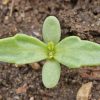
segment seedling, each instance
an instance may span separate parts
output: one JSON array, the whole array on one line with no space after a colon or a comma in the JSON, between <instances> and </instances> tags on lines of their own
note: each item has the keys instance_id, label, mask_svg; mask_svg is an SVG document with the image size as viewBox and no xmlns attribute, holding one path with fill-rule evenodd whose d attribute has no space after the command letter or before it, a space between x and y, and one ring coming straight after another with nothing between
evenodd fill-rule
<instances>
[{"instance_id":1,"label":"seedling","mask_svg":"<svg viewBox=\"0 0 100 100\"><path fill-rule=\"evenodd\" d=\"M78 68L82 66L91 66L100 65L100 45L89 41L83 40L76 36L71 36L64 39L60 41L61 31L60 24L57 18L53 16L48 16L44 22L43 27L42 33L43 31L43 39L45 43L44 43L36 38L34 37L28 36L24 34L18 34L13 37L11 37L3 39L0 40L0 61L1 61L18 64L24 64L36 62L46 59L46 62L43 67L42 72L42 80L44 85L48 88L52 88L56 86L58 82L60 77L61 69L60 63L70 68Z\"/></svg>"}]
</instances>

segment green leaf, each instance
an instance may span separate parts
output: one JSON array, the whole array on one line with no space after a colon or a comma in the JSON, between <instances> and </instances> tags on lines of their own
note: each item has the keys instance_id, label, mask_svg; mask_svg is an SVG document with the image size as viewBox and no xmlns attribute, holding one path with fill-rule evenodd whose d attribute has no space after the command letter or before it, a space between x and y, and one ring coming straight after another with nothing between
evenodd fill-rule
<instances>
[{"instance_id":1,"label":"green leaf","mask_svg":"<svg viewBox=\"0 0 100 100\"><path fill-rule=\"evenodd\" d=\"M51 42L51 41L55 43L55 44L58 43L59 39L60 41L61 31L60 24L57 18L53 16L50 16L46 18L43 25L43 31L42 29L43 34L43 38L46 43Z\"/></svg>"},{"instance_id":2,"label":"green leaf","mask_svg":"<svg viewBox=\"0 0 100 100\"><path fill-rule=\"evenodd\" d=\"M53 60L50 60L46 62L43 67L42 72L42 79L43 83L46 88L52 88L56 86L59 80L60 76L61 68L59 63Z\"/></svg>"},{"instance_id":3,"label":"green leaf","mask_svg":"<svg viewBox=\"0 0 100 100\"><path fill-rule=\"evenodd\" d=\"M18 34L13 37L6 38L4 39L0 39L0 61L9 62L9 63L24 64L31 63L39 61L47 58L46 49L46 45L44 43L37 39L33 37L22 34Z\"/></svg>"},{"instance_id":4,"label":"green leaf","mask_svg":"<svg viewBox=\"0 0 100 100\"><path fill-rule=\"evenodd\" d=\"M56 50L55 59L60 62L60 63L65 65L69 67L70 68L77 68L83 66L89 66L100 65L100 45L95 43L84 40L79 40L81 39L75 36L71 36L71 37L66 38L63 40L56 46Z\"/></svg>"}]
</instances>

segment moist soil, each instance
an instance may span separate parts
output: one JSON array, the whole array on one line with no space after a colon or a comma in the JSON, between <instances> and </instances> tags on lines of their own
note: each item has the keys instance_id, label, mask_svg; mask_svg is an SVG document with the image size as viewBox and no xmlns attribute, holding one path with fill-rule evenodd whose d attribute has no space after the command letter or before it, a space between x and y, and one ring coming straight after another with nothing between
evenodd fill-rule
<instances>
[{"instance_id":1,"label":"moist soil","mask_svg":"<svg viewBox=\"0 0 100 100\"><path fill-rule=\"evenodd\" d=\"M6 37L13 36L18 33L22 33L36 37L42 40L42 33L41 31L43 22L46 17L50 15L55 15L59 20L61 24L62 32L62 39L68 36L74 36L72 35L78 36L82 39L92 41L100 44L100 0L8 0L8 4L3 4L3 0L0 0L0 38L4 38ZM55 88L51 89L48 89L43 86L41 78L41 73L42 67L44 62L39 62L40 68L34 69L32 66L32 64L22 65L19 67L15 67L15 65L6 63L0 62L0 100L76 100L76 98L77 92L83 83L92 82L93 82L93 85L92 90L90 94L90 100L100 100L100 66L88 67L83 67L79 69L70 69L66 68L68 67L62 66L61 76L60 80L58 84ZM25 88L24 92L22 91L18 92L18 88L21 88L22 86Z\"/></svg>"}]
</instances>

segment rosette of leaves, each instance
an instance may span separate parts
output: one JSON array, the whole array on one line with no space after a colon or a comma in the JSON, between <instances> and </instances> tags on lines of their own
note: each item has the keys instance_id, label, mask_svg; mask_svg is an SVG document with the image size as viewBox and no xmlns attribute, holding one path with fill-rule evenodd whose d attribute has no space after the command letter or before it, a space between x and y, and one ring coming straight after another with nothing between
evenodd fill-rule
<instances>
[{"instance_id":1,"label":"rosette of leaves","mask_svg":"<svg viewBox=\"0 0 100 100\"><path fill-rule=\"evenodd\" d=\"M25 35L26 34L18 34L13 37L6 38L4 39L0 39L0 61L11 63L20 64L25 64L37 62L43 60L47 59L46 60L45 64L43 65L42 72L42 79L44 86L48 88L52 88L56 86L59 80L61 72L61 68L60 63L70 68L78 68L82 66L91 66L100 65L100 45L96 43L85 40L81 40L80 38L76 36L71 36L63 39L60 42L61 32L60 24L57 18L53 16L48 16L44 22L42 31L43 35L43 38L44 42L41 41L34 37Z\"/></svg>"}]
</instances>

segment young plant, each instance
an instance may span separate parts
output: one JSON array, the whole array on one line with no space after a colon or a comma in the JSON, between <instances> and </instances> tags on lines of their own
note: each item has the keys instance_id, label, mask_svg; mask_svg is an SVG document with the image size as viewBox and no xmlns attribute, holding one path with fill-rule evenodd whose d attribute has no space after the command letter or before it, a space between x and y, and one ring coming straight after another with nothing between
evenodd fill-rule
<instances>
[{"instance_id":1,"label":"young plant","mask_svg":"<svg viewBox=\"0 0 100 100\"><path fill-rule=\"evenodd\" d=\"M42 80L44 85L48 88L52 88L56 86L58 82L60 77L61 69L60 63L70 68L78 68L82 66L91 66L100 65L100 45L89 41L83 40L76 36L71 36L66 38L61 41L60 42L61 31L60 24L56 17L52 16L48 16L44 22L43 27L42 33L43 31L43 39L45 43L44 43L36 38L22 34L18 34L13 37L11 37L3 39L0 40L0 61L1 61L18 64L24 64L36 62L46 59L46 62L43 67L42 72Z\"/></svg>"}]
</instances>

